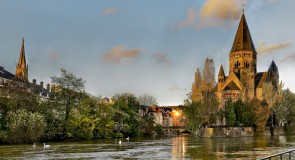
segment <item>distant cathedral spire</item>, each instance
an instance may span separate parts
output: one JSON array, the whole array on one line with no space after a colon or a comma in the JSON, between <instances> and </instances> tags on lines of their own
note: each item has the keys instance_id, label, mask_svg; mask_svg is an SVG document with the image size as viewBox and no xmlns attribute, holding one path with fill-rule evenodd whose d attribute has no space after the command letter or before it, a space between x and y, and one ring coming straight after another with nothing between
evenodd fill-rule
<instances>
[{"instance_id":1,"label":"distant cathedral spire","mask_svg":"<svg viewBox=\"0 0 295 160\"><path fill-rule=\"evenodd\" d=\"M231 53L237 51L245 50L250 51L256 52L251 36L250 31L248 27L244 13L244 10L242 16L243 17L241 17L237 32L236 33L235 39L231 50Z\"/></svg>"},{"instance_id":2,"label":"distant cathedral spire","mask_svg":"<svg viewBox=\"0 0 295 160\"><path fill-rule=\"evenodd\" d=\"M25 54L24 43L24 37L22 40L22 46L20 51L20 55L18 64L16 66L16 77L20 80L26 82L28 81L28 66L26 62Z\"/></svg>"}]
</instances>

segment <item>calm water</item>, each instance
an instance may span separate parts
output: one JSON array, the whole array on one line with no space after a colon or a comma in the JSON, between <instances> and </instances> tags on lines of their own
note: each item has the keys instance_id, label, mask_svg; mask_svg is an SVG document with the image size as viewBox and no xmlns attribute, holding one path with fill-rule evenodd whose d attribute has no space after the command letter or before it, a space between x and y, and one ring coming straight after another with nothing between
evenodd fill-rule
<instances>
[{"instance_id":1,"label":"calm water","mask_svg":"<svg viewBox=\"0 0 295 160\"><path fill-rule=\"evenodd\" d=\"M67 142L49 143L52 147L43 149L43 143L36 143L37 147L33 149L32 145L0 145L0 159L203 159L207 160L216 159L253 159L264 156L288 150L289 149L295 149L295 137L286 137L282 136L272 137L254 137L232 138L223 138L209 139L196 137L191 135L189 136L184 135L182 136L157 136L141 138L132 138L128 141L125 139L103 139L90 141L74 142ZM119 140L121 140L123 144L119 145Z\"/></svg>"}]
</instances>

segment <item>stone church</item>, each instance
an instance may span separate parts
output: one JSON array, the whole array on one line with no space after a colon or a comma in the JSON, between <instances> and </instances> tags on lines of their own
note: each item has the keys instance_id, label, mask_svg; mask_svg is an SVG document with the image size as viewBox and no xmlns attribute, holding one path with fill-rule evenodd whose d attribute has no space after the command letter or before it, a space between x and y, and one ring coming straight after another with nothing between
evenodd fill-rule
<instances>
[{"instance_id":1,"label":"stone church","mask_svg":"<svg viewBox=\"0 0 295 160\"><path fill-rule=\"evenodd\" d=\"M261 100L263 99L262 94L262 87L265 82L271 82L276 88L279 81L279 75L278 68L273 60L267 71L263 72L257 72L257 53L251 37L250 31L248 27L244 13L243 13L240 20L239 24L233 44L229 56L229 72L228 76L225 75L224 70L221 64L220 69L218 75L218 81L215 90L215 92L221 103L221 106L228 99L236 100L240 98L244 99L246 98L250 99L257 98Z\"/></svg>"}]
</instances>

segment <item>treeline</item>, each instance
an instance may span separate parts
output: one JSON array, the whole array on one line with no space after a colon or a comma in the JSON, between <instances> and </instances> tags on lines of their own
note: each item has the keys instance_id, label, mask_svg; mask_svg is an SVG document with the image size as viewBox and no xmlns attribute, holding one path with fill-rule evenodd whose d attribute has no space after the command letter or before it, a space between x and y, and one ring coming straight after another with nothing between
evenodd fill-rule
<instances>
[{"instance_id":1,"label":"treeline","mask_svg":"<svg viewBox=\"0 0 295 160\"><path fill-rule=\"evenodd\" d=\"M145 114L139 115L138 110L140 107L140 101L144 103L156 103L153 97L146 95L141 96L138 98L129 93L118 94L114 96L114 103L103 103L101 98L90 96L83 92L85 82L73 74L62 69L60 76L51 77L53 83L57 84L61 89L57 92L52 92L49 99L43 99L30 93L26 92L26 88L14 87L2 87L0 91L0 143L30 143L40 141L75 140L85 140L95 138L124 137L131 136L139 136L145 134L151 134L156 130L161 132L161 126L154 126L153 115Z\"/></svg>"}]
</instances>

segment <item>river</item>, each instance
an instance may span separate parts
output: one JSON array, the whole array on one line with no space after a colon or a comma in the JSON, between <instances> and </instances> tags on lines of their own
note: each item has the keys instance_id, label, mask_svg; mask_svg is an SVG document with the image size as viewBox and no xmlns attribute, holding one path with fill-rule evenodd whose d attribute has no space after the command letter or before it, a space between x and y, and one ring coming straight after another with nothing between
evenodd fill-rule
<instances>
[{"instance_id":1,"label":"river","mask_svg":"<svg viewBox=\"0 0 295 160\"><path fill-rule=\"evenodd\" d=\"M276 136L274 137L267 136L263 137L252 137L230 138L216 138L212 139L202 138L191 135L181 135L177 136L156 136L136 138L124 139L101 139L88 141L70 142L48 142L51 147L44 149L43 143L36 143L36 147L34 149L33 144L21 145L0 145L0 159L105 159L103 160L110 159L202 159L206 160L223 159L254 159L284 151L291 149L295 149L295 137ZM122 141L121 146L119 143L120 140Z\"/></svg>"}]
</instances>

